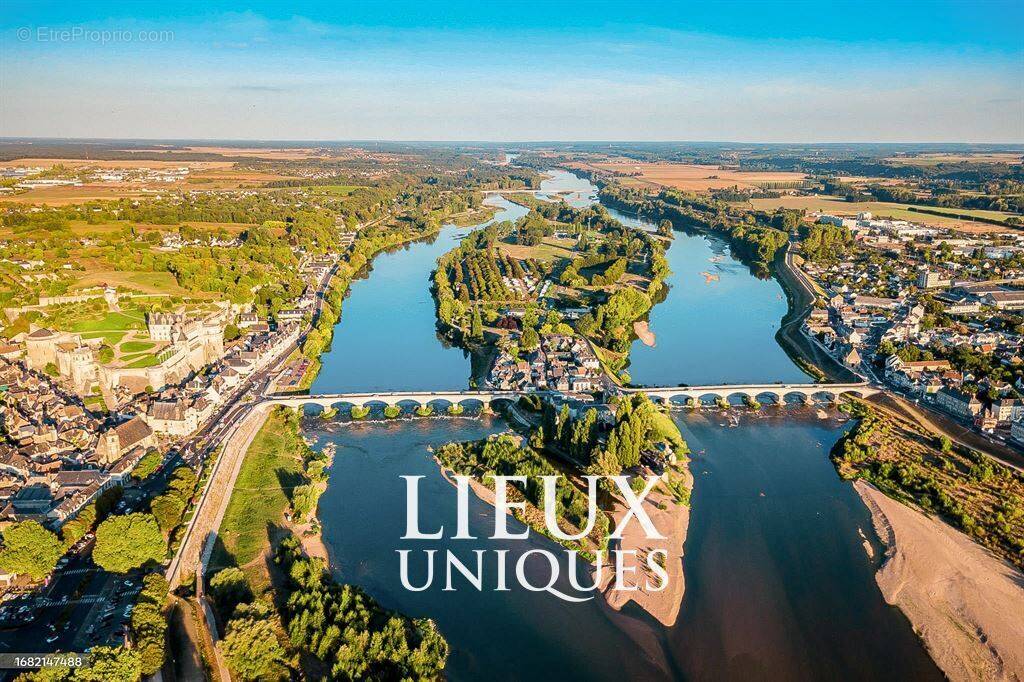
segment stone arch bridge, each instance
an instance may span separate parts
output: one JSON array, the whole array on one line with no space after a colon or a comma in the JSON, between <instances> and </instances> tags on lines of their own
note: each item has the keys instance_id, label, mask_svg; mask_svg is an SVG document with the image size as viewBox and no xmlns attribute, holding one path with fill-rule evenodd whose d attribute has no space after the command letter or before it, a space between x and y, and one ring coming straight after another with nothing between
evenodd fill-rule
<instances>
[{"instance_id":1,"label":"stone arch bridge","mask_svg":"<svg viewBox=\"0 0 1024 682\"><path fill-rule=\"evenodd\" d=\"M645 387L620 389L625 393L646 393L653 401L668 404L679 401L694 399L705 403L708 399L729 401L734 398L749 399L769 399L776 404L785 404L793 402L807 402L821 398L830 401L835 401L844 396L864 398L877 393L881 390L865 382L840 384L789 384L779 383L769 384L684 386L670 387Z\"/></svg>"},{"instance_id":2,"label":"stone arch bridge","mask_svg":"<svg viewBox=\"0 0 1024 682\"><path fill-rule=\"evenodd\" d=\"M865 398L881 390L866 383L834 384L776 384L684 386L670 387L646 387L618 389L621 394L645 393L654 401L666 404L693 399L700 401L742 399L768 399L777 404L796 402L807 402L821 398L833 402L844 396ZM475 403L488 407L494 402L502 400L513 401L522 395L557 396L551 391L526 392L522 391L398 391L394 392L376 392L270 396L263 402L297 409L309 405L318 405L326 409L341 405L364 407L375 404L390 406L411 405L419 407L434 403L461 404L465 405Z\"/></svg>"}]
</instances>

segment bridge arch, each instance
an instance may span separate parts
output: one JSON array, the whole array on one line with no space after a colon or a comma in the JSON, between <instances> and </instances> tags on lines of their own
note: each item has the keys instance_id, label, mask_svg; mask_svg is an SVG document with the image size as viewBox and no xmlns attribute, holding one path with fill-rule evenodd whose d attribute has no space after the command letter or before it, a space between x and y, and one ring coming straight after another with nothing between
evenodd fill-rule
<instances>
[{"instance_id":1,"label":"bridge arch","mask_svg":"<svg viewBox=\"0 0 1024 682\"><path fill-rule=\"evenodd\" d=\"M789 405L792 404L808 404L810 400L808 395L805 391L789 389L784 391L783 396L783 404Z\"/></svg>"},{"instance_id":2,"label":"bridge arch","mask_svg":"<svg viewBox=\"0 0 1024 682\"><path fill-rule=\"evenodd\" d=\"M773 405L780 406L785 404L784 397L781 392L773 390L761 390L754 396L757 401L764 405Z\"/></svg>"}]
</instances>

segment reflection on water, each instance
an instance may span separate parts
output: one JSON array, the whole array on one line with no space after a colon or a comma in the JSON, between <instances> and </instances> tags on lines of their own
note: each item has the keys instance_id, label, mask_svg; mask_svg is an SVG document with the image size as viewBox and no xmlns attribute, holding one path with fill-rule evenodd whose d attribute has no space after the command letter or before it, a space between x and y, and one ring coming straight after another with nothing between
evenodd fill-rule
<instances>
[{"instance_id":1,"label":"reflection on water","mask_svg":"<svg viewBox=\"0 0 1024 682\"><path fill-rule=\"evenodd\" d=\"M493 531L494 508L471 497L470 532L481 540L450 540L455 521L455 491L431 459L427 446L481 437L505 429L502 420L437 419L377 424L328 425L317 419L307 421L307 433L338 446L328 489L321 500L320 515L337 579L359 584L389 607L435 619L453 647L449 670L452 679L790 679L938 679L936 671L900 612L885 605L872 578L877 563L864 552L858 530L871 537L870 518L851 488L837 479L826 452L846 427L839 421L816 419L809 410L787 409L775 415L726 420L719 412L677 413L676 418L695 453L692 468L696 481L684 561L687 588L679 623L668 630L632 607L624 614L614 613L598 600L575 605L513 585L510 592L494 592L497 571L493 550L508 549L510 566L524 552L541 546L559 553L558 547L532 533L529 541L487 540ZM454 591L445 591L443 577L435 575L432 589L413 593L401 587L397 549L412 549L414 559L425 549L450 550L468 565L474 565L473 549L485 549L485 591L478 593L457 577ZM423 531L446 528L444 540L403 541L406 508L403 475L420 475L420 520ZM426 569L415 563L411 583L419 585ZM564 577L555 586L571 592Z\"/></svg>"},{"instance_id":2,"label":"reflection on water","mask_svg":"<svg viewBox=\"0 0 1024 682\"><path fill-rule=\"evenodd\" d=\"M456 521L456 490L440 473L426 446L477 438L505 429L500 419L477 421L466 419L436 419L376 425L325 426L319 419L308 420L307 433L319 438L318 448L327 442L337 443L337 454L319 511L336 578L361 585L387 606L417 617L428 616L435 619L453 649L447 671L453 680L530 679L609 680L667 678L667 672L647 659L620 624L627 619L607 611L597 599L582 603L566 603L546 593L532 593L518 586L513 573L517 557L538 546L564 557L560 547L532 533L529 541L490 540L494 527L494 508L472 496L470 507L470 532L480 540L451 540ZM424 541L401 541L406 525L405 484L401 475L420 475L420 523L424 532L445 528L445 539ZM454 578L455 591L444 591L443 558L449 549L467 566L475 566L474 549L484 549L485 591L477 592L461 577ZM422 550L438 549L433 587L423 592L409 592L400 583L398 549L413 549L411 584L422 585L425 575ZM507 549L511 592L495 592L497 564L494 550ZM542 566L529 565L536 584L544 584ZM555 588L572 593L566 577L561 577ZM510 532L520 532L523 527L511 519ZM568 570L564 558L560 570Z\"/></svg>"},{"instance_id":3,"label":"reflection on water","mask_svg":"<svg viewBox=\"0 0 1024 682\"><path fill-rule=\"evenodd\" d=\"M668 635L671 651L688 679L875 679L942 679L903 615L885 604L873 578L883 552L875 542L875 559L868 558L861 535L874 539L870 516L853 489L838 478L826 454L847 426L834 420L818 420L808 409L766 409L765 414L727 422L719 411L681 412L675 417L695 455L690 469L695 478L689 534L685 546L684 566L687 589L680 622Z\"/></svg>"},{"instance_id":4,"label":"reflection on water","mask_svg":"<svg viewBox=\"0 0 1024 682\"><path fill-rule=\"evenodd\" d=\"M312 387L313 393L446 389L451 390L465 389L469 383L470 363L466 353L445 343L437 333L434 301L430 289L430 277L440 256L454 247L472 228L446 227L432 240L412 243L376 257L368 277L354 282L343 304L341 319L335 327L331 350L322 357L322 368ZM498 196L486 198L488 204L500 206L492 221L515 220L526 214L527 210Z\"/></svg>"},{"instance_id":5,"label":"reflection on water","mask_svg":"<svg viewBox=\"0 0 1024 682\"><path fill-rule=\"evenodd\" d=\"M624 614L612 612L598 600L572 605L540 592L444 591L439 584L421 593L400 586L396 549L404 548L405 494L401 475L421 475L421 516L424 528L454 525L455 492L430 458L427 445L478 438L505 428L500 420L439 419L343 426L310 419L306 432L339 447L319 512L337 578L361 585L387 606L415 616L434 617L453 648L448 671L452 679L688 679L692 680L941 679L903 615L883 603L859 533L873 539L869 516L852 489L838 479L826 455L845 425L790 408L726 421L717 410L675 415L694 452L692 513L684 560L687 590L678 624L668 630L630 606ZM668 254L673 271L669 296L651 315L656 348L633 346L633 381L655 384L805 380L772 340L785 306L776 282L755 280L746 268L730 259L722 242L678 234ZM436 336L428 280L437 257L454 246L465 231L449 228L436 239L377 258L371 278L354 284L313 392L465 387L470 365L459 350L444 347ZM534 547L554 547L536 536L529 541L423 541L422 549L450 550L470 564L473 549L508 549L512 558ZM560 172L542 188L584 206L592 202L592 184ZM493 530L493 508L473 498L470 507L472 533L485 538ZM517 219L526 210L497 199L505 209L495 219ZM625 223L649 229L649 224L613 211ZM494 585L494 574L485 570L485 584ZM719 275L706 284L702 271Z\"/></svg>"}]
</instances>

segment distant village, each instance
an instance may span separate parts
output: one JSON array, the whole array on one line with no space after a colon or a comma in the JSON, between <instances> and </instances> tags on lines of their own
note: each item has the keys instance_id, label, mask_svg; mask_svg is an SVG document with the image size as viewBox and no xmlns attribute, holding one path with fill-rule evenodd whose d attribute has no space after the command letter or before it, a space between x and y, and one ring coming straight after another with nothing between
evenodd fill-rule
<instances>
[{"instance_id":1,"label":"distant village","mask_svg":"<svg viewBox=\"0 0 1024 682\"><path fill-rule=\"evenodd\" d=\"M139 366L103 362L99 356L100 338L84 338L82 334L39 327L0 343L0 523L35 520L58 528L108 488L125 483L137 463L154 448L162 453L206 424L250 376L260 371L298 340L304 320L314 315L318 292L335 264L335 257L303 258L301 271L307 284L304 294L270 320L260 319L249 307L217 302L208 310L145 314L147 338L156 348L154 362ZM103 296L113 311L127 295L109 287L83 297ZM230 324L239 334L228 341L224 333ZM66 303L62 300L40 300L40 305ZM103 409L91 408L100 397Z\"/></svg>"},{"instance_id":2,"label":"distant village","mask_svg":"<svg viewBox=\"0 0 1024 682\"><path fill-rule=\"evenodd\" d=\"M836 261L825 264L806 261L800 267L818 287L821 302L804 321L804 332L834 357L854 371L922 401L988 433L1024 444L1024 385L1018 376L1015 382L980 375L956 366L948 356L951 350L989 359L1009 376L1024 363L1022 336L1024 325L1024 233L973 236L899 220L876 219L868 212L855 217L816 215L817 222L847 228L855 238L854 246Z\"/></svg>"}]
</instances>

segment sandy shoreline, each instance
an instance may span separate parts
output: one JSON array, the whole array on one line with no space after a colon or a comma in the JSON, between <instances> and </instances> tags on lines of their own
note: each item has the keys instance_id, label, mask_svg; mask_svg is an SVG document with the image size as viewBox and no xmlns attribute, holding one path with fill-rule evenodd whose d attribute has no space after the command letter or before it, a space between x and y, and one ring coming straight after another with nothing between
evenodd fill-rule
<instances>
[{"instance_id":1,"label":"sandy shoreline","mask_svg":"<svg viewBox=\"0 0 1024 682\"><path fill-rule=\"evenodd\" d=\"M868 483L858 480L853 485L870 511L876 531L886 546L885 559L875 578L886 601L902 610L918 632L935 662L951 680L1024 680L1024 587L1024 575L949 525L889 498Z\"/></svg>"},{"instance_id":2,"label":"sandy shoreline","mask_svg":"<svg viewBox=\"0 0 1024 682\"><path fill-rule=\"evenodd\" d=\"M648 320L638 320L633 323L633 329L638 338L647 346L651 347L655 347L656 343L656 335L650 330Z\"/></svg>"},{"instance_id":3,"label":"sandy shoreline","mask_svg":"<svg viewBox=\"0 0 1024 682\"><path fill-rule=\"evenodd\" d=\"M622 550L635 550L635 556L628 554L623 562L623 578L620 582L625 586L638 586L637 590L614 590L615 564L606 560L598 591L604 598L607 605L616 611L620 611L631 600L666 627L672 627L677 620L685 590L683 566L683 549L688 529L690 510L688 506L679 504L671 497L655 490L645 499L644 508L656 528L666 537L662 540L646 538L639 523L633 518L618 546ZM667 557L664 568L668 578L668 588L658 591L645 590L647 582L658 587L660 578L648 567L647 554L654 549L665 549ZM474 478L469 479L470 488L479 499L493 506L495 501L494 491ZM626 506L617 500L613 513L613 528L626 512ZM445 479L454 486L455 482L450 470L440 465L435 458ZM687 468L682 468L688 483L692 487L692 479ZM658 509L659 502L666 508Z\"/></svg>"},{"instance_id":4,"label":"sandy shoreline","mask_svg":"<svg viewBox=\"0 0 1024 682\"><path fill-rule=\"evenodd\" d=\"M608 565L600 589L610 607L620 611L631 600L666 627L673 627L678 617L685 590L685 581L683 567L683 549L689 525L690 507L678 503L671 496L654 491L645 500L644 507L654 525L666 539L648 539L639 523L634 518L627 527L619 546L620 551L634 550L636 555L627 555L623 563L622 585L635 589L614 589L614 565ZM652 550L664 550L666 554L664 568L668 578L668 586L659 592L646 589L647 584L658 587L661 581L649 566L647 557ZM616 523L626 514L626 506L617 500L613 515ZM684 469L689 484L693 485L688 470ZM666 507L660 510L659 503Z\"/></svg>"}]
</instances>

